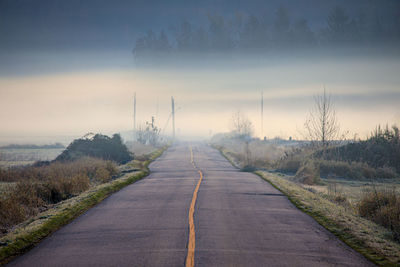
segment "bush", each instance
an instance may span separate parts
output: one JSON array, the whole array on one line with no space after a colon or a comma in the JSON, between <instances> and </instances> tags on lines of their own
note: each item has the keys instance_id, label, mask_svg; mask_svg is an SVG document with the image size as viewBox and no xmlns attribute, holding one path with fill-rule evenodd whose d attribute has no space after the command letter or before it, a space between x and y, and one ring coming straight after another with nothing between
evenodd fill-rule
<instances>
[{"instance_id":1,"label":"bush","mask_svg":"<svg viewBox=\"0 0 400 267\"><path fill-rule=\"evenodd\" d=\"M250 165L247 165L242 168L241 169L242 172L252 172L256 171L256 168L254 166Z\"/></svg>"},{"instance_id":2,"label":"bush","mask_svg":"<svg viewBox=\"0 0 400 267\"><path fill-rule=\"evenodd\" d=\"M123 143L121 138L119 134L114 134L112 138L100 134L96 134L91 138L77 139L72 142L63 152L63 153L58 156L55 161L71 161L85 157L89 156L90 157L100 158L106 160L111 160L121 164L124 164L132 160L133 160L133 156L128 150L128 149Z\"/></svg>"},{"instance_id":3,"label":"bush","mask_svg":"<svg viewBox=\"0 0 400 267\"><path fill-rule=\"evenodd\" d=\"M350 143L343 146L335 147L329 149L325 151L318 151L314 153L316 157L328 160L351 162L363 162L376 169L388 167L400 174L400 130L394 125L390 130L388 126L383 130L379 125L368 140L352 143ZM389 176L393 176L392 170L390 172Z\"/></svg>"},{"instance_id":4,"label":"bush","mask_svg":"<svg viewBox=\"0 0 400 267\"><path fill-rule=\"evenodd\" d=\"M299 182L303 183L304 184L311 185L320 183L319 169L318 168L314 163L309 161L299 168L295 175L295 179Z\"/></svg>"},{"instance_id":5,"label":"bush","mask_svg":"<svg viewBox=\"0 0 400 267\"><path fill-rule=\"evenodd\" d=\"M322 177L336 177L356 179L380 179L396 178L397 174L393 168L385 167L376 169L369 166L368 164L359 162L354 162L350 163L341 161L327 160L320 160L314 160L314 162L318 168Z\"/></svg>"},{"instance_id":6,"label":"bush","mask_svg":"<svg viewBox=\"0 0 400 267\"><path fill-rule=\"evenodd\" d=\"M400 239L400 197L394 190L384 189L379 190L375 190L367 192L364 194L358 206L358 210L360 215L369 219L383 226L392 231L395 239L399 241Z\"/></svg>"},{"instance_id":7,"label":"bush","mask_svg":"<svg viewBox=\"0 0 400 267\"><path fill-rule=\"evenodd\" d=\"M302 164L302 161L300 157L291 157L280 160L278 163L277 168L280 171L290 173L296 173L300 168Z\"/></svg>"}]
</instances>

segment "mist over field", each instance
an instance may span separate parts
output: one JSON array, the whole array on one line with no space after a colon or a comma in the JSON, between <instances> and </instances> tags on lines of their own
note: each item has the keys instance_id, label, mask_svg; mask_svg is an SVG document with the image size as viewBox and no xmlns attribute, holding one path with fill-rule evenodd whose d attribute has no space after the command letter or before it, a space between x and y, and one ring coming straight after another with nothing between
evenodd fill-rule
<instances>
[{"instance_id":1,"label":"mist over field","mask_svg":"<svg viewBox=\"0 0 400 267\"><path fill-rule=\"evenodd\" d=\"M137 124L142 124L154 117L163 134L171 135L171 96L175 97L177 136L189 138L207 138L216 133L229 131L232 113L239 110L249 118L254 126L255 136L261 137L260 97L264 94L264 124L263 136L302 139L301 129L313 102L313 96L322 92L324 87L332 97L342 129L351 139L355 134L364 139L377 124L400 124L399 54L400 24L397 14L399 7L398 1L300 1L208 1L200 3L177 1L168 2L118 1L113 4L106 1L86 2L41 1L39 5L29 1L4 1L0 2L0 31L2 38L0 46L0 143L16 143L61 141L65 143L88 132L123 133L128 138L133 126L133 95L137 94Z\"/></svg>"}]
</instances>

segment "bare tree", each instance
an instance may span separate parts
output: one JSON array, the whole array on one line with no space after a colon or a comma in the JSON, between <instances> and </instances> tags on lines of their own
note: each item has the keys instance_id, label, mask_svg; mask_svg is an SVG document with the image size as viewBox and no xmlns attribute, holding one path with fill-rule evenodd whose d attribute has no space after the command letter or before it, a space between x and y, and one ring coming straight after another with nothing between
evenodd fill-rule
<instances>
[{"instance_id":1,"label":"bare tree","mask_svg":"<svg viewBox=\"0 0 400 267\"><path fill-rule=\"evenodd\" d=\"M253 126L251 122L246 116L242 114L240 110L238 110L232 115L231 122L231 126L233 135L241 141L243 142L244 146L245 163L247 167L248 166L251 165L251 152L249 146L250 143L252 138L253 132Z\"/></svg>"},{"instance_id":2,"label":"bare tree","mask_svg":"<svg viewBox=\"0 0 400 267\"><path fill-rule=\"evenodd\" d=\"M240 110L239 110L234 113L233 114L231 120L231 128L234 135L239 138L242 139L250 138L253 134L253 126L251 122L246 116L242 114Z\"/></svg>"},{"instance_id":3,"label":"bare tree","mask_svg":"<svg viewBox=\"0 0 400 267\"><path fill-rule=\"evenodd\" d=\"M330 95L327 95L325 88L323 94L314 97L314 107L310 112L308 117L304 125L306 130L306 134L309 139L319 145L322 145L325 149L331 141L336 140L339 136L340 129L336 114L336 112Z\"/></svg>"},{"instance_id":4,"label":"bare tree","mask_svg":"<svg viewBox=\"0 0 400 267\"><path fill-rule=\"evenodd\" d=\"M154 146L158 144L159 138L160 130L161 129L156 126L155 127L155 122L154 117L152 117L151 122L146 122L145 125L139 125L137 132L137 141L145 145L150 144Z\"/></svg>"}]
</instances>

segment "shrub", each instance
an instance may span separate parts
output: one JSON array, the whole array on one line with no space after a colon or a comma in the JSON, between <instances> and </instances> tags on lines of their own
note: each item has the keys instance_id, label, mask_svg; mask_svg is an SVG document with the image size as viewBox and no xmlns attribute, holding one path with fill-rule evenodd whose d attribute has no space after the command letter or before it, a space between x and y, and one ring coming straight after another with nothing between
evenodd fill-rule
<instances>
[{"instance_id":1,"label":"shrub","mask_svg":"<svg viewBox=\"0 0 400 267\"><path fill-rule=\"evenodd\" d=\"M254 166L250 165L247 165L242 168L241 169L242 172L252 172L256 171L256 168Z\"/></svg>"},{"instance_id":2,"label":"shrub","mask_svg":"<svg viewBox=\"0 0 400 267\"><path fill-rule=\"evenodd\" d=\"M111 160L123 164L133 160L133 156L128 150L128 149L123 143L121 138L119 134L114 134L112 138L100 134L96 134L91 138L77 139L72 142L56 159L56 161L71 161L85 157L89 156L90 157L100 158L106 160Z\"/></svg>"},{"instance_id":3,"label":"shrub","mask_svg":"<svg viewBox=\"0 0 400 267\"><path fill-rule=\"evenodd\" d=\"M303 183L304 184L311 185L320 183L319 169L318 168L313 162L309 161L310 162L307 162L299 168L295 175L295 179L299 182Z\"/></svg>"},{"instance_id":4,"label":"shrub","mask_svg":"<svg viewBox=\"0 0 400 267\"><path fill-rule=\"evenodd\" d=\"M25 212L22 205L21 205L12 198L8 197L2 197L4 198L0 198L0 226L2 229L2 231L4 231L3 229L11 228L14 225L25 220L26 216Z\"/></svg>"},{"instance_id":5,"label":"shrub","mask_svg":"<svg viewBox=\"0 0 400 267\"><path fill-rule=\"evenodd\" d=\"M318 159L317 164L319 168L321 176L326 176L324 177L332 176L347 177L351 177L353 176L351 167L347 162L329 161L319 160Z\"/></svg>"},{"instance_id":6,"label":"shrub","mask_svg":"<svg viewBox=\"0 0 400 267\"><path fill-rule=\"evenodd\" d=\"M399 241L400 239L400 197L394 190L386 189L375 190L377 189L367 192L364 194L358 206L358 210L360 215L369 219L383 226L392 231L395 239Z\"/></svg>"},{"instance_id":7,"label":"shrub","mask_svg":"<svg viewBox=\"0 0 400 267\"><path fill-rule=\"evenodd\" d=\"M349 143L343 146L335 147L329 149L325 151L319 151L315 152L315 156L328 160L332 160L350 162L363 162L376 169L381 168L390 167L398 173L400 173L400 132L397 126L393 126L390 130L387 126L384 130L379 125L368 140L353 143Z\"/></svg>"},{"instance_id":8,"label":"shrub","mask_svg":"<svg viewBox=\"0 0 400 267\"><path fill-rule=\"evenodd\" d=\"M360 162L354 162L350 163L341 161L325 160L319 159L314 161L320 171L320 175L323 177L341 177L355 179L365 179L388 178L396 178L397 174L393 168L385 167L376 169L369 166L368 164Z\"/></svg>"},{"instance_id":9,"label":"shrub","mask_svg":"<svg viewBox=\"0 0 400 267\"><path fill-rule=\"evenodd\" d=\"M394 168L388 167L384 167L376 169L376 173L377 177L381 178L392 179L398 177L398 175L395 170Z\"/></svg>"},{"instance_id":10,"label":"shrub","mask_svg":"<svg viewBox=\"0 0 400 267\"><path fill-rule=\"evenodd\" d=\"M277 168L279 171L291 173L295 173L300 169L303 160L299 157L288 157L290 158L286 158L279 161L277 165Z\"/></svg>"}]
</instances>

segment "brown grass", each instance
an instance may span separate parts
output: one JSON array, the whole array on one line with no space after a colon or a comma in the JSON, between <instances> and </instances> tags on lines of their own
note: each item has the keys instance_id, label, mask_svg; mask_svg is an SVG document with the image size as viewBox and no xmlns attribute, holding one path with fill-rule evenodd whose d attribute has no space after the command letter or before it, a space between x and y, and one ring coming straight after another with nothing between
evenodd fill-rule
<instances>
[{"instance_id":1,"label":"brown grass","mask_svg":"<svg viewBox=\"0 0 400 267\"><path fill-rule=\"evenodd\" d=\"M369 219L389 229L393 233L394 237L397 241L400 241L400 197L394 189L379 189L373 188L375 189L365 192L358 206L358 210L360 215Z\"/></svg>"},{"instance_id":2,"label":"brown grass","mask_svg":"<svg viewBox=\"0 0 400 267\"><path fill-rule=\"evenodd\" d=\"M88 158L83 158L82 160L64 163L58 162L54 162L47 166L11 168L0 172L0 180L16 182L14 186L3 192L0 198L0 228L4 229L8 229L45 209L50 205L77 195L88 189L91 185L104 183L109 181L118 171L114 163L100 159Z\"/></svg>"},{"instance_id":3,"label":"brown grass","mask_svg":"<svg viewBox=\"0 0 400 267\"><path fill-rule=\"evenodd\" d=\"M298 182L300 182L304 184L311 185L320 183L319 169L315 166L313 162L307 162L307 163L300 167L296 173L295 177Z\"/></svg>"},{"instance_id":4,"label":"brown grass","mask_svg":"<svg viewBox=\"0 0 400 267\"><path fill-rule=\"evenodd\" d=\"M149 173L148 165L165 151L169 145L167 145L155 151L148 155L148 160L140 164L142 170L135 170L130 166L121 166L126 167L125 171L129 170L129 172L122 176L118 175L115 179L103 184L91 186L89 189L75 197L70 198L53 205L48 209L14 227L2 237L0 231L0 242L6 246L0 246L0 265L5 264L14 257L28 250L40 242L44 238L66 224L70 222L75 218L113 193L128 185L133 183L148 175Z\"/></svg>"}]
</instances>

